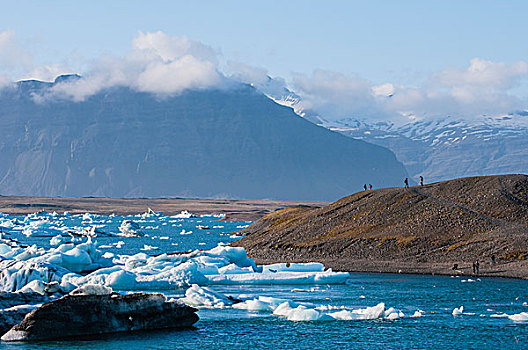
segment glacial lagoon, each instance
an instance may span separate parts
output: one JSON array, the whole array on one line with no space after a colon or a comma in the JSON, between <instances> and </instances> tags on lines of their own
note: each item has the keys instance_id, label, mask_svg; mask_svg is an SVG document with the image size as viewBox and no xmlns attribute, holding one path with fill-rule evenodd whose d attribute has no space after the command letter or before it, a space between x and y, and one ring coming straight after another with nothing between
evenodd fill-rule
<instances>
[{"instance_id":1,"label":"glacial lagoon","mask_svg":"<svg viewBox=\"0 0 528 350\"><path fill-rule=\"evenodd\" d=\"M327 271L319 264L258 267L239 250L232 250L222 245L238 238L230 234L250 223L219 222L217 216L194 217L187 212L173 218L151 212L131 217L40 213L25 217L1 216L0 222L5 242L0 251L5 261L21 258L55 262L70 275L61 278L60 288L72 288L76 284L102 282L122 292L139 290L161 292L169 298L185 300L199 308L200 321L192 329L105 335L89 339L30 343L1 343L0 347L7 349L122 349L126 348L161 349L267 349L271 348L310 349L318 348L397 349L459 348L470 349L524 349L528 343L528 281L497 278L471 278L455 276L429 276L394 274L343 274ZM17 281L16 286L4 274L1 282L4 289L22 289L25 276L10 274ZM83 269L93 270L100 263L99 270L108 271L95 277ZM81 253L72 250L80 245L84 245ZM239 303L232 303L227 296L239 299ZM187 252L178 256L164 253ZM34 281L31 288L40 288ZM123 225L126 220L135 224Z\"/></svg>"}]
</instances>

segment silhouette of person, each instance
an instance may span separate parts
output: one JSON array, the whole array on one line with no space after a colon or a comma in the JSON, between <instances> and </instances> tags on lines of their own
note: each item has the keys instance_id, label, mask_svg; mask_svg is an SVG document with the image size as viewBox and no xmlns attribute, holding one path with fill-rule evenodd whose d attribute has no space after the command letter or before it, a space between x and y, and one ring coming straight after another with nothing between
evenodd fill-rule
<instances>
[{"instance_id":1,"label":"silhouette of person","mask_svg":"<svg viewBox=\"0 0 528 350\"><path fill-rule=\"evenodd\" d=\"M373 185L369 184L369 190L372 190L372 186Z\"/></svg>"},{"instance_id":2,"label":"silhouette of person","mask_svg":"<svg viewBox=\"0 0 528 350\"><path fill-rule=\"evenodd\" d=\"M364 186L363 185L365 192L367 190L367 186L365 183Z\"/></svg>"},{"instance_id":3,"label":"silhouette of person","mask_svg":"<svg viewBox=\"0 0 528 350\"><path fill-rule=\"evenodd\" d=\"M409 187L408 182L408 178L405 178L404 182L405 186L403 187L408 188Z\"/></svg>"},{"instance_id":4,"label":"silhouette of person","mask_svg":"<svg viewBox=\"0 0 528 350\"><path fill-rule=\"evenodd\" d=\"M496 259L495 255L492 255L491 257L492 265L495 265L496 263Z\"/></svg>"},{"instance_id":5,"label":"silhouette of person","mask_svg":"<svg viewBox=\"0 0 528 350\"><path fill-rule=\"evenodd\" d=\"M475 268L477 276L479 273L479 261L477 260L475 264Z\"/></svg>"},{"instance_id":6,"label":"silhouette of person","mask_svg":"<svg viewBox=\"0 0 528 350\"><path fill-rule=\"evenodd\" d=\"M420 176L420 186L423 186L423 176Z\"/></svg>"}]
</instances>

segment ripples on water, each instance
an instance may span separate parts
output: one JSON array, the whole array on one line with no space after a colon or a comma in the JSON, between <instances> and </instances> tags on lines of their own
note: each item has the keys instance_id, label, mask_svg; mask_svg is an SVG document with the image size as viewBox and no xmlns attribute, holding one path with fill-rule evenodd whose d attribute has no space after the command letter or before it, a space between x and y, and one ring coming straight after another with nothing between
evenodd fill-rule
<instances>
[{"instance_id":1,"label":"ripples on water","mask_svg":"<svg viewBox=\"0 0 528 350\"><path fill-rule=\"evenodd\" d=\"M99 336L95 339L84 340L10 344L4 343L0 345L2 349L257 349L444 349L528 349L528 323L514 323L507 318L491 318L493 314L528 312L528 306L523 306L523 302L528 302L527 281L495 278L483 278L479 281L462 283L463 278L432 276L382 274L352 274L346 285L308 286L213 286L214 291L234 295L241 294L289 299L296 301L352 308L373 306L381 302L404 312L406 317L396 321L378 320L290 322L268 313L255 313L234 309L203 309L199 311L200 319L194 329L145 332ZM221 242L230 242L235 238L220 233L235 231L242 223L217 223L215 217L178 220L148 231L148 237L138 238L108 237L98 237L97 241L103 245L122 241L126 244L120 249L108 249L116 253L129 254L137 252L145 244L160 247L155 253L203 248L208 250ZM15 234L22 242L35 243L48 247L50 237L31 237ZM122 218L116 217L102 230L116 231ZM468 315L452 316L453 309L462 305ZM183 296L184 290L164 291L169 296ZM422 317L415 318L408 317L419 309L425 311ZM145 218L155 222L144 222L141 226L156 226L157 218ZM178 235L182 229L194 231L189 235ZM197 225L210 226L210 230L195 229ZM171 239L158 239L167 235ZM212 229L213 225L225 227Z\"/></svg>"}]
</instances>

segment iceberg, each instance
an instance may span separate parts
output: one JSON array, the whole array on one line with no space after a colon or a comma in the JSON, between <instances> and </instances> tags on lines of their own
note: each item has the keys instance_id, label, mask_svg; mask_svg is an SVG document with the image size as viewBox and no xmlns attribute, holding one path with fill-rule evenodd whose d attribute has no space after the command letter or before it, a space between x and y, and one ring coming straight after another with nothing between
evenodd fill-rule
<instances>
[{"instance_id":1,"label":"iceberg","mask_svg":"<svg viewBox=\"0 0 528 350\"><path fill-rule=\"evenodd\" d=\"M117 234L125 237L137 237L143 235L140 231L141 229L140 225L135 222L131 220L124 220L119 227L120 234Z\"/></svg>"},{"instance_id":2,"label":"iceberg","mask_svg":"<svg viewBox=\"0 0 528 350\"><path fill-rule=\"evenodd\" d=\"M528 312L521 312L521 313L510 315L507 317L511 320L515 322L527 322L528 320Z\"/></svg>"},{"instance_id":3,"label":"iceberg","mask_svg":"<svg viewBox=\"0 0 528 350\"><path fill-rule=\"evenodd\" d=\"M186 210L183 210L178 214L171 216L171 218L182 219L187 219L196 217L195 215L191 213Z\"/></svg>"},{"instance_id":4,"label":"iceberg","mask_svg":"<svg viewBox=\"0 0 528 350\"><path fill-rule=\"evenodd\" d=\"M192 284L190 288L187 289L185 293L185 297L179 300L190 306L203 307L224 308L233 304L234 299L213 291L210 289L205 287L201 287L196 284Z\"/></svg>"}]
</instances>

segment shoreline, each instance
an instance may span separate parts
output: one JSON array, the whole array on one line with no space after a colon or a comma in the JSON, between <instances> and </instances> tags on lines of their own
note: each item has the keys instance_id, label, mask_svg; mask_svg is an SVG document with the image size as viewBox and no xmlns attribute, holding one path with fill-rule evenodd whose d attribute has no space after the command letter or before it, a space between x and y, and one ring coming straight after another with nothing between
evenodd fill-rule
<instances>
[{"instance_id":1,"label":"shoreline","mask_svg":"<svg viewBox=\"0 0 528 350\"><path fill-rule=\"evenodd\" d=\"M459 268L456 270L452 270L453 264L444 262L434 263L430 262L424 263L395 261L349 260L350 261L315 259L289 260L260 259L254 258L256 263L260 265L276 263L295 263L318 262L323 264L326 268L330 268L335 271L354 273L394 274L395 275L402 274L438 276L455 276L469 278L491 277L502 278L511 278L515 279L528 280L528 261L517 261L498 263L494 266L487 263L482 263L478 274L472 273L472 262L459 262Z\"/></svg>"},{"instance_id":2,"label":"shoreline","mask_svg":"<svg viewBox=\"0 0 528 350\"><path fill-rule=\"evenodd\" d=\"M212 214L222 214L226 216L221 221L254 221L269 213L282 208L301 205L305 205L321 207L328 204L328 202L316 201L292 201L270 200L239 200L205 199L167 198L116 198L94 197L47 197L25 196L0 196L0 213L18 216L30 214L44 210L48 212L62 212L67 211L73 214L83 214L87 212L100 215L107 215L114 214L123 216L140 214L146 212L149 208L156 212L161 212L165 215L169 216L177 214L185 210L197 215Z\"/></svg>"}]
</instances>

